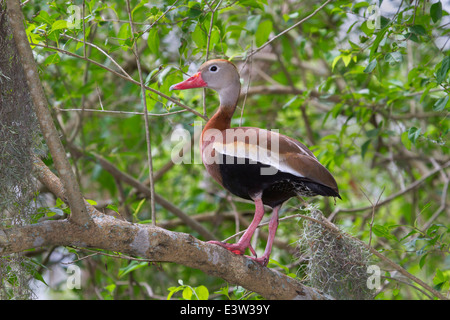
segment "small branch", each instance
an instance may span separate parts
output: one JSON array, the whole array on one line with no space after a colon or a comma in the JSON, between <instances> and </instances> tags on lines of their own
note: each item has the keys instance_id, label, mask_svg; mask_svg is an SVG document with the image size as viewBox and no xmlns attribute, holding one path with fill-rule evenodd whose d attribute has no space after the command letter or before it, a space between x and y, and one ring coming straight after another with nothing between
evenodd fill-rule
<instances>
[{"instance_id":1,"label":"small branch","mask_svg":"<svg viewBox=\"0 0 450 320\"><path fill-rule=\"evenodd\" d=\"M268 95L272 94L277 95L285 95L289 94L298 95L303 95L305 92L305 90L294 88L287 86L278 85L274 86L267 86L261 85L259 86L253 86L249 88L246 92L241 92L241 96L246 95L244 94L251 95L261 94ZM328 101L337 103L343 100L337 95L328 95L323 98L324 101ZM322 99L322 98L321 94L315 90L313 90L308 92L309 96L313 98Z\"/></svg>"},{"instance_id":2,"label":"small branch","mask_svg":"<svg viewBox=\"0 0 450 320\"><path fill-rule=\"evenodd\" d=\"M71 221L82 226L90 226L91 220L87 212L81 192L73 171L69 162L48 108L48 103L40 81L33 54L29 44L23 24L24 18L18 0L7 0L7 11L16 46L22 63L24 72L32 99L35 112L40 124L40 128L46 141L56 168L66 191L68 201L71 211Z\"/></svg>"},{"instance_id":3,"label":"small branch","mask_svg":"<svg viewBox=\"0 0 450 320\"><path fill-rule=\"evenodd\" d=\"M142 74L142 70L137 46L137 39L133 40L133 52L135 56L139 75L143 107L144 107L145 133L146 131L147 155L147 159L149 170L148 174L150 183L150 193L151 213L152 225L156 227L156 219L155 196L155 191L153 173L153 164L151 146L151 141L149 125L148 116L148 110L146 100L146 95L144 83L144 79ZM126 0L127 8L131 30L133 37L134 38L135 34L135 29L133 23L132 14L130 4L130 0Z\"/></svg>"},{"instance_id":4,"label":"small branch","mask_svg":"<svg viewBox=\"0 0 450 320\"><path fill-rule=\"evenodd\" d=\"M303 19L287 29L278 34L258 48L252 51L248 54L248 56L252 56L277 39L288 32L302 24L314 16L320 11L329 3L333 0L327 0L319 7L312 13Z\"/></svg>"},{"instance_id":5,"label":"small branch","mask_svg":"<svg viewBox=\"0 0 450 320\"><path fill-rule=\"evenodd\" d=\"M94 112L110 114L129 115L144 115L144 112L121 111L119 110L110 110L88 109L82 109L74 108L64 109L56 107L55 108L56 110L64 112L72 112L85 110L83 111L88 112ZM148 113L149 116L162 117L186 112L188 110L177 110L179 111L175 111L164 113L158 114L152 113Z\"/></svg>"},{"instance_id":6,"label":"small branch","mask_svg":"<svg viewBox=\"0 0 450 320\"><path fill-rule=\"evenodd\" d=\"M386 204L390 202L396 198L416 188L425 181L425 180L450 166L450 161L449 161L439 167L435 168L427 174L420 179L416 180L404 189L397 192L391 195L382 201L377 203L374 208L377 208ZM329 216L328 220L330 221L340 212L345 212L350 213L368 210L373 208L373 206L365 206L367 207L354 208L350 209L338 208Z\"/></svg>"},{"instance_id":7,"label":"small branch","mask_svg":"<svg viewBox=\"0 0 450 320\"><path fill-rule=\"evenodd\" d=\"M179 0L176 0L173 4L168 7L165 12L152 23L149 27L144 30L140 36L141 36L153 28L154 25L161 19L171 10L174 8ZM138 24L139 23L131 22L131 25L136 24Z\"/></svg>"},{"instance_id":8,"label":"small branch","mask_svg":"<svg viewBox=\"0 0 450 320\"><path fill-rule=\"evenodd\" d=\"M370 248L371 246L372 236L373 222L374 224L375 209L378 204L381 197L384 192L385 188L384 186L379 196L375 204L374 204L362 189L361 187L361 191L366 198L370 203L372 207L372 213L370 225L369 236L369 242L368 244Z\"/></svg>"},{"instance_id":9,"label":"small branch","mask_svg":"<svg viewBox=\"0 0 450 320\"><path fill-rule=\"evenodd\" d=\"M219 1L219 2L213 10L212 5L213 4L210 5L207 1L207 5L211 11L211 14L210 25L207 37L206 59L206 61L209 60L210 47L211 33L212 33L214 17L217 10L222 2L222 0ZM203 115L207 116L206 105L206 88L203 88L203 96L202 100L203 106ZM215 0L211 1L215 3Z\"/></svg>"},{"instance_id":10,"label":"small branch","mask_svg":"<svg viewBox=\"0 0 450 320\"><path fill-rule=\"evenodd\" d=\"M84 44L84 46L88 45L96 49L106 56L123 74L125 76L129 79L133 79L132 78L111 56L102 49L96 45L89 42L86 42L85 39L83 41L76 38L68 35L66 34L62 34L62 36ZM86 54L83 58L88 59L88 57Z\"/></svg>"},{"instance_id":11,"label":"small branch","mask_svg":"<svg viewBox=\"0 0 450 320\"><path fill-rule=\"evenodd\" d=\"M109 72L110 72L119 77L140 86L141 84L140 82L133 79L131 79L124 75L112 69L107 67L96 61L89 58L85 58L81 56L66 50L51 46L38 43L30 43L31 45L49 49L57 51L70 56L78 58L82 60L88 61L97 66ZM146 90L148 90L156 94L188 111L205 120L208 120L208 118L195 110L187 106L171 97L170 97L159 91L147 86L144 86Z\"/></svg>"}]
</instances>

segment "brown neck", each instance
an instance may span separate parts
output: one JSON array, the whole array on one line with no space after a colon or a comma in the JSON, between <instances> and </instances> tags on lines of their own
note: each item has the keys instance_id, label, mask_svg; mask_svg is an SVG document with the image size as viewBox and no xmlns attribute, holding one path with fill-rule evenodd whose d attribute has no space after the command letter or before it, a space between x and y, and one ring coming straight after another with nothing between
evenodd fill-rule
<instances>
[{"instance_id":1,"label":"brown neck","mask_svg":"<svg viewBox=\"0 0 450 320\"><path fill-rule=\"evenodd\" d=\"M231 122L232 117L234 113L239 99L240 91L240 86L239 77L238 77L227 86L219 89L214 89L219 93L220 107L214 115L206 124L203 130L202 135L202 141L204 137L203 133L204 134L208 129L216 129L222 131L230 128Z\"/></svg>"},{"instance_id":2,"label":"brown neck","mask_svg":"<svg viewBox=\"0 0 450 320\"><path fill-rule=\"evenodd\" d=\"M224 130L230 128L231 120L236 108L238 101L240 93L240 83L238 77L236 81L232 82L229 86L217 90L219 94L220 106L216 113L214 115L207 123L204 130L213 128L215 129Z\"/></svg>"},{"instance_id":3,"label":"brown neck","mask_svg":"<svg viewBox=\"0 0 450 320\"><path fill-rule=\"evenodd\" d=\"M216 113L211 118L206 124L203 130L204 131L211 129L225 130L229 128L230 128L231 122L232 117L234 113L236 107L226 107L220 106Z\"/></svg>"}]
</instances>

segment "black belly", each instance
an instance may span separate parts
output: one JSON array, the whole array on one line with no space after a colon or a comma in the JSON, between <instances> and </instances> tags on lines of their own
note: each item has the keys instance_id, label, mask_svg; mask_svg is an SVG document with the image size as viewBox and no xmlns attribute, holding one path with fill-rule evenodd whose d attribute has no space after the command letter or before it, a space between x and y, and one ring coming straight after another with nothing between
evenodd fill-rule
<instances>
[{"instance_id":1,"label":"black belly","mask_svg":"<svg viewBox=\"0 0 450 320\"><path fill-rule=\"evenodd\" d=\"M262 192L262 199L263 203L273 208L281 204L290 198L296 196L305 196L309 197L317 195L330 196L336 196L336 192L330 188L319 183L284 172L277 170L273 167L257 162L250 163L248 159L227 156L223 156L222 161L219 165L222 178L222 183L225 188L235 195L245 199L252 200L252 196ZM276 174L262 174L262 172L270 172Z\"/></svg>"}]
</instances>

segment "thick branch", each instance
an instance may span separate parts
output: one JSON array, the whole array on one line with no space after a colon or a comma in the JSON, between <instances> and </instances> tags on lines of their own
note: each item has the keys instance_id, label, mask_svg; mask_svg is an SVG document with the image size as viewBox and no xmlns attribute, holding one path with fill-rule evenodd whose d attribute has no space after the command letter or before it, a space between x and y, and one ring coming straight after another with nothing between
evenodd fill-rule
<instances>
[{"instance_id":1,"label":"thick branch","mask_svg":"<svg viewBox=\"0 0 450 320\"><path fill-rule=\"evenodd\" d=\"M172 232L161 228L148 225L134 224L116 219L102 214L93 215L94 226L89 230L76 225L66 220L58 221L48 221L44 223L0 231L0 246L1 254L8 254L42 246L57 245L88 247L114 251L129 255L142 257L151 261L179 263L192 268L200 269L207 274L221 278L231 283L236 284L258 293L267 299L294 299L309 300L326 299L326 297L314 289L305 286L294 279L264 267L245 257L236 255L221 247L201 241L188 234Z\"/></svg>"},{"instance_id":2,"label":"thick branch","mask_svg":"<svg viewBox=\"0 0 450 320\"><path fill-rule=\"evenodd\" d=\"M71 220L80 225L87 226L90 222L90 218L87 212L80 189L70 165L49 111L46 98L40 82L39 76L31 49L26 34L24 27L24 18L18 0L7 0L7 11L9 20L18 52L20 57L30 93L32 98L35 112L40 124L40 128L51 154L56 168L64 186L71 211Z\"/></svg>"},{"instance_id":3,"label":"thick branch","mask_svg":"<svg viewBox=\"0 0 450 320\"><path fill-rule=\"evenodd\" d=\"M307 300L328 299L328 297L314 289L303 285L294 279L262 266L250 259L232 253L221 247L201 241L188 234L173 232L157 227L149 225L135 224L103 214L87 203L87 208L92 218L92 223L89 229L73 223L69 220L49 221L27 226L4 229L0 229L0 256L35 248L46 246L69 246L88 247L119 252L132 256L136 256L156 262L172 262L198 269L206 273L260 294L267 299L294 299ZM61 182L39 159L35 161L38 179L44 183L61 199L65 198Z\"/></svg>"}]
</instances>

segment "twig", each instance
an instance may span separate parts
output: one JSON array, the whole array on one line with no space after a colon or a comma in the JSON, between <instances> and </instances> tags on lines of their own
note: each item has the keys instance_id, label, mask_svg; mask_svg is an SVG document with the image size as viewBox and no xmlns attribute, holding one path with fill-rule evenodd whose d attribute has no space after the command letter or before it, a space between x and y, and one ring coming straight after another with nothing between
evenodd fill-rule
<instances>
[{"instance_id":1,"label":"twig","mask_svg":"<svg viewBox=\"0 0 450 320\"><path fill-rule=\"evenodd\" d=\"M442 194L439 208L435 211L428 221L423 225L421 229L424 231L428 229L434 221L441 213L446 207L447 202L448 198L447 194L449 189L450 179L448 175L443 171L441 171L441 174L444 180L444 186L442 190ZM439 168L439 166L434 159L431 159L435 168Z\"/></svg>"},{"instance_id":2,"label":"twig","mask_svg":"<svg viewBox=\"0 0 450 320\"><path fill-rule=\"evenodd\" d=\"M138 36L135 40L136 40L141 36L153 28L154 25L162 18L171 10L173 9L179 0L177 0L170 6L169 6L167 10L159 17L147 28L143 31L141 35ZM137 24L137 23L130 22L130 25Z\"/></svg>"},{"instance_id":3,"label":"twig","mask_svg":"<svg viewBox=\"0 0 450 320\"><path fill-rule=\"evenodd\" d=\"M247 98L251 82L251 78L253 62L253 58L251 57L247 57L244 65L246 64L248 60L250 60L250 64L248 70L248 74L247 87L244 95L244 99L242 104L240 118L240 126L242 126L242 121L246 103ZM253 42L252 45L253 47Z\"/></svg>"},{"instance_id":4,"label":"twig","mask_svg":"<svg viewBox=\"0 0 450 320\"><path fill-rule=\"evenodd\" d=\"M134 49L133 51L135 56L139 75L141 91L142 99L144 110L145 129L146 135L147 151L149 172L150 190L151 196L150 200L151 206L151 213L152 225L156 227L156 219L155 196L155 192L153 174L153 166L151 146L151 141L149 125L148 116L148 110L146 100L146 94L144 84L144 79L142 74L142 70L137 46L137 40L138 39L133 39L133 45ZM133 37L135 37L135 29L133 24L132 15L130 4L130 0L126 0L127 7L131 30Z\"/></svg>"},{"instance_id":5,"label":"twig","mask_svg":"<svg viewBox=\"0 0 450 320\"><path fill-rule=\"evenodd\" d=\"M382 278L389 280L397 281L409 286L417 290L427 297L431 300L433 300L433 298L429 295L425 291L418 287L406 281L400 279L396 277L392 277L382 276Z\"/></svg>"},{"instance_id":6,"label":"twig","mask_svg":"<svg viewBox=\"0 0 450 320\"><path fill-rule=\"evenodd\" d=\"M78 111L84 110L86 112L97 112L102 113L119 114L140 115L144 115L144 112L121 111L117 110L107 110L101 109L103 110L93 109L82 109L74 108L64 109L55 107L56 110L65 112ZM179 111L175 111L164 113L159 114L153 113L148 113L149 116L154 116L159 117L172 115L185 112L188 110L177 110Z\"/></svg>"},{"instance_id":7,"label":"twig","mask_svg":"<svg viewBox=\"0 0 450 320\"><path fill-rule=\"evenodd\" d=\"M83 43L86 45L88 45L96 49L106 56L123 74L125 76L130 79L132 79L132 78L111 56L101 48L94 44L89 42L86 42L85 39L82 41L74 37L70 36L66 34L63 34L61 35L65 37L71 39L75 41ZM88 59L87 55L86 54L83 58Z\"/></svg>"},{"instance_id":8,"label":"twig","mask_svg":"<svg viewBox=\"0 0 450 320\"><path fill-rule=\"evenodd\" d=\"M369 242L368 244L370 248L371 246L372 234L372 230L374 221L375 209L377 206L381 197L385 190L385 187L383 187L382 191L381 191L379 196L375 204L374 204L366 194L362 188L360 188L361 191L366 198L370 203L372 207L372 213L370 225L369 236Z\"/></svg>"},{"instance_id":9,"label":"twig","mask_svg":"<svg viewBox=\"0 0 450 320\"><path fill-rule=\"evenodd\" d=\"M69 246L72 248L78 250L82 250L90 252L92 252L92 254L88 255L72 261L64 263L65 262L61 262L61 264L69 265L74 263L96 255L101 255L119 259L126 259L131 261L146 262L152 262L151 260L147 259L138 258L123 254L110 254L102 251L94 250L87 248L83 248L75 246Z\"/></svg>"},{"instance_id":10,"label":"twig","mask_svg":"<svg viewBox=\"0 0 450 320\"><path fill-rule=\"evenodd\" d=\"M305 22L314 16L320 11L329 3L333 0L327 0L319 7L312 13L303 19L287 29L283 31L269 40L258 48L252 51L247 56L251 56L262 50L265 47L283 35Z\"/></svg>"},{"instance_id":11,"label":"twig","mask_svg":"<svg viewBox=\"0 0 450 320\"><path fill-rule=\"evenodd\" d=\"M85 20L85 0L83 0L82 6L82 10L83 26L83 43L84 43L83 47L84 57L87 57L87 53L86 38Z\"/></svg>"},{"instance_id":12,"label":"twig","mask_svg":"<svg viewBox=\"0 0 450 320\"><path fill-rule=\"evenodd\" d=\"M424 182L425 180L450 166L450 161L449 161L439 167L434 169L420 179L416 180L404 189L397 192L391 195L382 201L375 205L376 208L384 205L390 202L396 198L414 189ZM350 209L340 208L335 209L333 213L328 217L329 222L340 212L345 212L350 213L368 210L373 208L371 206L364 206L366 207L354 208Z\"/></svg>"},{"instance_id":13,"label":"twig","mask_svg":"<svg viewBox=\"0 0 450 320\"><path fill-rule=\"evenodd\" d=\"M120 73L110 68L105 66L98 62L89 58L85 58L72 52L55 47L38 43L30 43L31 45L45 48L57 51L67 55L75 57L83 60L88 61L103 69L112 73L117 76L140 86L141 84L140 82L133 79L128 78ZM176 100L166 95L159 91L147 86L144 86L146 90L148 90L181 107L201 118L208 121L208 117L205 116L191 108Z\"/></svg>"},{"instance_id":14,"label":"twig","mask_svg":"<svg viewBox=\"0 0 450 320\"><path fill-rule=\"evenodd\" d=\"M222 2L222 0L220 0L216 7L213 9L209 3L207 1L207 6L211 9L211 14L210 25L207 37L206 59L207 60L209 60L210 46L211 33L212 33L214 17L216 11ZM206 88L203 88L202 105L203 103L203 115L207 116L206 103ZM215 3L215 0L211 1Z\"/></svg>"}]
</instances>

